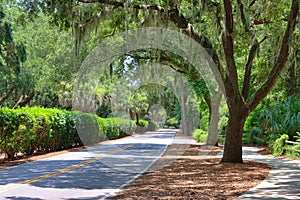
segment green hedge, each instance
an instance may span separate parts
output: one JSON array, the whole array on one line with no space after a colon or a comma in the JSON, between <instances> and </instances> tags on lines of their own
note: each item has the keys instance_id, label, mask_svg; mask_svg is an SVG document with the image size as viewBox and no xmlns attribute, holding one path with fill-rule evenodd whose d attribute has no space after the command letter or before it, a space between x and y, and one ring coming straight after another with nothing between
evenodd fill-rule
<instances>
[{"instance_id":1,"label":"green hedge","mask_svg":"<svg viewBox=\"0 0 300 200\"><path fill-rule=\"evenodd\" d=\"M205 131L201 129L197 129L193 132L193 136L196 141L200 143L203 143L207 141L208 134L207 131Z\"/></svg>"},{"instance_id":2,"label":"green hedge","mask_svg":"<svg viewBox=\"0 0 300 200\"><path fill-rule=\"evenodd\" d=\"M10 159L15 158L16 154L20 152L26 155L31 155L35 152L50 152L82 145L93 144L108 139L113 139L123 137L132 133L138 129L134 121L125 119L113 118L100 118L92 114L68 111L52 108L54 109L35 107L26 107L18 109L0 108L0 153L6 153ZM147 127L149 122L142 122Z\"/></svg>"},{"instance_id":3,"label":"green hedge","mask_svg":"<svg viewBox=\"0 0 300 200\"><path fill-rule=\"evenodd\" d=\"M135 130L136 129L136 125L134 121L130 120L123 119L119 118L98 118L98 121L101 128L105 136L109 139L113 139L123 137L127 135L131 135Z\"/></svg>"}]
</instances>

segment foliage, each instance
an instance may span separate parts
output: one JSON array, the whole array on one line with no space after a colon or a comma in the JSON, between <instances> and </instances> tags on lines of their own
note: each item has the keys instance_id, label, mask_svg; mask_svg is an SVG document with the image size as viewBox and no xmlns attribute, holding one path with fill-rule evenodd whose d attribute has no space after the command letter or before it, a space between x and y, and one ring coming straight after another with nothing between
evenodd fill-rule
<instances>
[{"instance_id":1,"label":"foliage","mask_svg":"<svg viewBox=\"0 0 300 200\"><path fill-rule=\"evenodd\" d=\"M295 158L300 158L300 145L298 144L294 144L296 145L286 145L286 147L288 150L287 149L286 154L288 157ZM300 134L298 131L296 136L293 137L296 139L296 142L300 142ZM293 150L297 150L298 151L293 151Z\"/></svg>"},{"instance_id":2,"label":"foliage","mask_svg":"<svg viewBox=\"0 0 300 200\"><path fill-rule=\"evenodd\" d=\"M38 1L26 0L18 1L19 6L32 16L39 16L41 11L49 16L50 21L62 28L73 28L75 42L74 47L85 43L84 38L90 37L92 31L101 32L95 36L101 38L95 41L100 41L107 36L132 28L147 26L152 27L171 27L191 37L202 45L208 52L222 77L226 92L226 98L229 110L227 134L231 137L227 137L222 162L242 162L242 151L239 139L242 135L244 122L247 117L266 96L270 92L280 73L284 69L292 49L299 49L299 0L285 1L233 1L229 0L219 1L215 0L195 1L181 0L171 1L167 0L145 1L134 0L127 2L115 0L103 1L94 1L90 0L80 1L56 1L42 0ZM86 54L90 47L85 46L82 50ZM272 129L277 129L273 123ZM266 115L270 116L267 111Z\"/></svg>"},{"instance_id":3,"label":"foliage","mask_svg":"<svg viewBox=\"0 0 300 200\"><path fill-rule=\"evenodd\" d=\"M206 142L208 134L207 131L205 131L201 129L197 129L193 132L193 136L196 141L200 143L202 143Z\"/></svg>"},{"instance_id":4,"label":"foliage","mask_svg":"<svg viewBox=\"0 0 300 200\"><path fill-rule=\"evenodd\" d=\"M113 139L123 137L127 135L131 135L136 129L136 125L134 121L125 119L115 118L99 118L92 114L67 111L66 110L42 108L38 107L26 107L18 109L0 108L0 151L5 153L12 159L20 152L26 155L32 155L35 151L44 152L49 152L81 145L83 144L94 144L105 139ZM86 138L79 137L77 130L79 130L83 128L89 132L93 132L97 131L95 135L87 135ZM147 130L148 125L148 121L141 120L141 122Z\"/></svg>"},{"instance_id":5,"label":"foliage","mask_svg":"<svg viewBox=\"0 0 300 200\"><path fill-rule=\"evenodd\" d=\"M300 145L287 145L285 146L286 150L285 155L291 158L300 158L300 153L298 152L296 152L300 150ZM293 151L296 150L297 150L297 151Z\"/></svg>"},{"instance_id":6,"label":"foliage","mask_svg":"<svg viewBox=\"0 0 300 200\"><path fill-rule=\"evenodd\" d=\"M13 33L12 23L8 20L4 9L5 7L0 6L0 81L0 105L9 99L17 88L25 93L27 87L28 90L30 83L26 80L22 71L22 64L26 61L27 57L26 50L24 43L15 41ZM16 103L18 99L14 98L12 107Z\"/></svg>"},{"instance_id":7,"label":"foliage","mask_svg":"<svg viewBox=\"0 0 300 200\"><path fill-rule=\"evenodd\" d=\"M248 119L245 124L245 131L248 136L249 141L254 141L256 137L265 142L269 140L272 141L271 136L273 139L278 137L284 133L288 134L288 135L291 140L295 140L296 133L300 130L300 106L299 108L300 100L297 98L289 97L286 101L273 105L265 106L261 105L255 110L251 113Z\"/></svg>"},{"instance_id":8,"label":"foliage","mask_svg":"<svg viewBox=\"0 0 300 200\"><path fill-rule=\"evenodd\" d=\"M130 135L135 131L136 127L135 122L131 120L122 119L118 118L98 118L99 124L102 130L107 137L109 139L113 139L123 137L127 135Z\"/></svg>"},{"instance_id":9,"label":"foliage","mask_svg":"<svg viewBox=\"0 0 300 200\"><path fill-rule=\"evenodd\" d=\"M281 134L281 137L275 140L274 144L272 144L271 149L273 155L275 156L279 156L283 155L285 146L285 141L289 139L289 136L287 134L283 134L282 136Z\"/></svg>"},{"instance_id":10,"label":"foliage","mask_svg":"<svg viewBox=\"0 0 300 200\"><path fill-rule=\"evenodd\" d=\"M3 22L9 26L9 32L4 32L7 38L10 38L9 49L6 44L0 41L0 46L5 45L0 49L11 50L4 52L5 57L11 61L0 66L0 97L7 95L11 88L15 88L13 92L1 106L15 107L29 105L33 106L54 107L58 107L63 106L67 108L72 106L66 104L66 98L63 97L59 103L59 96L66 96L65 93L71 91L75 73L73 47L71 36L71 30L60 30L55 26L50 26L49 21L51 17L47 16L43 13L39 13L37 18L33 21L28 14L24 11L14 2L10 2L4 7L6 15ZM2 57L0 52L0 63L3 56Z\"/></svg>"},{"instance_id":11,"label":"foliage","mask_svg":"<svg viewBox=\"0 0 300 200\"><path fill-rule=\"evenodd\" d=\"M173 127L178 128L180 123L179 124L179 120L176 118L170 118L168 119L167 119L164 125L164 126L169 127Z\"/></svg>"}]
</instances>

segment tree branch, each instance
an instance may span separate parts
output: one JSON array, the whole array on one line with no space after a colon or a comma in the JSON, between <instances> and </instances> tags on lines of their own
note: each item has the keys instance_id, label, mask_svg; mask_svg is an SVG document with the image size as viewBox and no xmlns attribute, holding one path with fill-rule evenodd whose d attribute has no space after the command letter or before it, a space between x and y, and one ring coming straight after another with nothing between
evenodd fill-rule
<instances>
[{"instance_id":1,"label":"tree branch","mask_svg":"<svg viewBox=\"0 0 300 200\"><path fill-rule=\"evenodd\" d=\"M245 70L243 86L242 93L242 97L243 95L244 100L247 100L248 99L250 84L250 79L252 70L253 62L254 59L257 52L258 48L262 42L266 40L267 38L267 36L266 36L261 40L263 41L258 42L258 41L255 37L254 41L253 45L252 45L250 50L248 59Z\"/></svg>"},{"instance_id":2,"label":"tree branch","mask_svg":"<svg viewBox=\"0 0 300 200\"><path fill-rule=\"evenodd\" d=\"M247 20L245 14L244 6L242 2L240 1L242 0L237 0L237 2L239 6L240 13L242 22L245 30L245 32L249 32L249 24L247 24Z\"/></svg>"},{"instance_id":3,"label":"tree branch","mask_svg":"<svg viewBox=\"0 0 300 200\"><path fill-rule=\"evenodd\" d=\"M220 72L222 71L220 61L217 53L214 49L211 43L208 38L201 34L197 32L191 24L189 24L187 19L179 12L178 8L174 8L170 10L169 10L157 5L141 5L133 4L127 5L126 3L120 2L113 0L78 0L78 2L85 3L100 3L113 6L120 7L128 7L136 9L141 9L145 10L149 9L152 10L156 10L160 12L167 13L169 14L170 20L174 22L180 29L182 29L183 33L191 37L205 48L208 53L212 58L217 67Z\"/></svg>"},{"instance_id":4,"label":"tree branch","mask_svg":"<svg viewBox=\"0 0 300 200\"><path fill-rule=\"evenodd\" d=\"M10 89L5 96L0 99L0 105L2 105L10 96L17 87L14 86L11 88Z\"/></svg>"},{"instance_id":5,"label":"tree branch","mask_svg":"<svg viewBox=\"0 0 300 200\"><path fill-rule=\"evenodd\" d=\"M252 0L248 7L250 8L251 7L256 3L256 0Z\"/></svg>"},{"instance_id":6,"label":"tree branch","mask_svg":"<svg viewBox=\"0 0 300 200\"><path fill-rule=\"evenodd\" d=\"M208 38L201 34L197 32L193 26L189 23L188 22L185 17L181 14L177 8L169 11L170 19L172 21L176 24L176 26L182 30L182 32L192 38L204 47L208 54L210 55L216 66L221 75L222 75L222 67L220 62L219 57L212 44ZM222 77L224 81L224 79L226 78Z\"/></svg>"},{"instance_id":7,"label":"tree branch","mask_svg":"<svg viewBox=\"0 0 300 200\"><path fill-rule=\"evenodd\" d=\"M136 9L152 10L156 10L165 12L166 10L166 9L160 6L156 5L145 5L129 4L121 2L120 2L113 0L78 0L78 2L85 3L99 3L113 6L118 7L128 7Z\"/></svg>"},{"instance_id":8,"label":"tree branch","mask_svg":"<svg viewBox=\"0 0 300 200\"><path fill-rule=\"evenodd\" d=\"M272 21L268 19L263 18L265 19L256 20L252 21L252 22L251 26L260 25L272 23L276 22L273 20ZM282 18L280 19L276 20L278 21L288 21L288 19L286 18Z\"/></svg>"},{"instance_id":9,"label":"tree branch","mask_svg":"<svg viewBox=\"0 0 300 200\"><path fill-rule=\"evenodd\" d=\"M18 106L23 107L27 105L33 98L35 94L35 93L33 90L27 97L27 98L23 100L23 101L18 104Z\"/></svg>"},{"instance_id":10,"label":"tree branch","mask_svg":"<svg viewBox=\"0 0 300 200\"><path fill-rule=\"evenodd\" d=\"M273 68L271 71L267 80L257 91L253 96L248 104L250 111L254 110L261 100L266 96L273 86L283 68L285 67L289 55L290 39L295 29L296 24L296 20L299 13L299 0L293 0L292 3L290 13L288 20L288 22L283 39L281 45L280 51Z\"/></svg>"},{"instance_id":11,"label":"tree branch","mask_svg":"<svg viewBox=\"0 0 300 200\"><path fill-rule=\"evenodd\" d=\"M239 96L238 78L237 71L234 58L234 54L233 29L233 18L231 1L229 0L224 0L224 5L226 16L225 31L226 32L222 34L223 45L225 56L227 64L228 72L229 79L227 80L229 84L224 84L227 85L227 91L226 90L227 95L231 95L235 96L235 97ZM231 88L229 87L228 86L231 85ZM230 92L234 93L230 94Z\"/></svg>"}]
</instances>

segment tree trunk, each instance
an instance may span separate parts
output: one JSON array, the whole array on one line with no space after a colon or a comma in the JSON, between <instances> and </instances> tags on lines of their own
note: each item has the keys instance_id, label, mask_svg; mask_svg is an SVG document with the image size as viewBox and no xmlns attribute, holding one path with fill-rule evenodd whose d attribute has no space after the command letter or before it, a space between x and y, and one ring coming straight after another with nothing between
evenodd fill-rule
<instances>
[{"instance_id":1,"label":"tree trunk","mask_svg":"<svg viewBox=\"0 0 300 200\"><path fill-rule=\"evenodd\" d=\"M181 118L182 132L183 134L188 135L190 134L188 129L187 112L186 103L187 97L185 93L183 81L182 76L180 78L180 90L181 106Z\"/></svg>"},{"instance_id":2,"label":"tree trunk","mask_svg":"<svg viewBox=\"0 0 300 200\"><path fill-rule=\"evenodd\" d=\"M129 113L131 121L132 120L134 120L134 113L131 108L130 110L129 108Z\"/></svg>"},{"instance_id":3,"label":"tree trunk","mask_svg":"<svg viewBox=\"0 0 300 200\"><path fill-rule=\"evenodd\" d=\"M218 146L218 130L219 114L219 110L220 104L222 97L222 93L219 91L216 97L212 98L211 103L209 123L208 136L207 140L206 145L213 146Z\"/></svg>"},{"instance_id":4,"label":"tree trunk","mask_svg":"<svg viewBox=\"0 0 300 200\"><path fill-rule=\"evenodd\" d=\"M288 69L288 73L287 88L287 95L289 96L293 96L295 94L296 90L297 77L296 74L296 63L297 55L299 50L297 50L299 49L295 50L293 59L294 59L290 65Z\"/></svg>"},{"instance_id":5,"label":"tree trunk","mask_svg":"<svg viewBox=\"0 0 300 200\"><path fill-rule=\"evenodd\" d=\"M246 119L248 115L245 109L243 109L239 106L234 106L229 113L229 119L226 131L226 135L223 158L221 162L238 163L243 163L242 154L242 144L243 130L245 122Z\"/></svg>"},{"instance_id":6,"label":"tree trunk","mask_svg":"<svg viewBox=\"0 0 300 200\"><path fill-rule=\"evenodd\" d=\"M136 117L136 125L140 126L138 125L140 125L139 120L139 112L137 112L135 113Z\"/></svg>"}]
</instances>

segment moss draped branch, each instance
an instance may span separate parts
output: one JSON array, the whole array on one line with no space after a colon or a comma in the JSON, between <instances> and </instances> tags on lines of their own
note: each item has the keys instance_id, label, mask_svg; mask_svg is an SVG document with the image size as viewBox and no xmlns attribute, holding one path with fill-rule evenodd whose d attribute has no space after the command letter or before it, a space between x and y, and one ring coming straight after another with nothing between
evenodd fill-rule
<instances>
[{"instance_id":1,"label":"moss draped branch","mask_svg":"<svg viewBox=\"0 0 300 200\"><path fill-rule=\"evenodd\" d=\"M286 63L288 59L290 47L290 39L292 36L293 32L295 29L297 16L299 15L299 0L293 0L292 3L288 20L288 22L283 39L281 43L281 46L279 54L275 60L275 64L270 73L267 80L256 92L248 103L248 105L250 109L250 111L254 110L256 107L264 97L268 94L278 77L280 73L286 64Z\"/></svg>"},{"instance_id":2,"label":"moss draped branch","mask_svg":"<svg viewBox=\"0 0 300 200\"><path fill-rule=\"evenodd\" d=\"M194 27L190 24L185 16L181 14L177 7L175 8L167 9L161 6L155 5L147 5L129 4L131 5L121 2L120 2L113 0L78 0L78 2L85 3L99 3L107 5L125 8L127 7L136 9L145 10L149 9L151 10L155 10L164 13L168 14L171 21L175 23L177 27L181 29L183 33L189 36L203 46L212 58L217 67L220 72L222 71L220 61L217 53L213 47L213 46L208 38L196 31Z\"/></svg>"}]
</instances>

